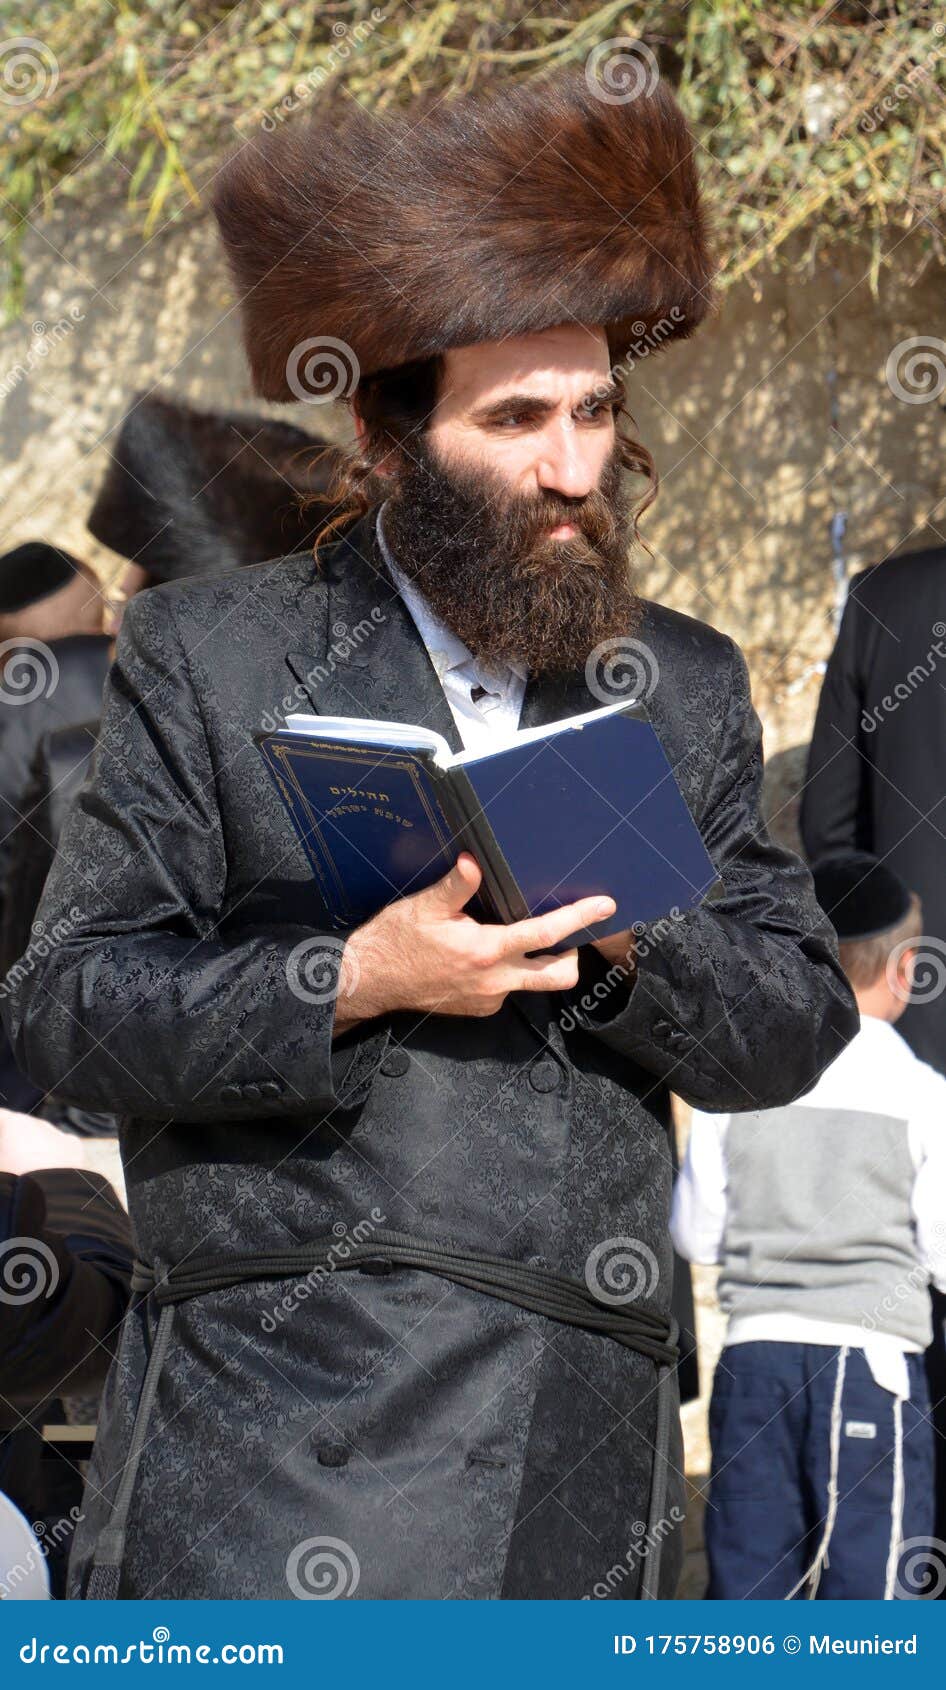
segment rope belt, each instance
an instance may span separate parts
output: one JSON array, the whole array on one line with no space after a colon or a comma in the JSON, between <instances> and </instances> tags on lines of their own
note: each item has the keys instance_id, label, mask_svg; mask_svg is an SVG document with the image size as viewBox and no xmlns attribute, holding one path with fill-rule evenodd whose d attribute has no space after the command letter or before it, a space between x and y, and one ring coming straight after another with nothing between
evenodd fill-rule
<instances>
[{"instance_id":1,"label":"rope belt","mask_svg":"<svg viewBox=\"0 0 946 1690\"><path fill-rule=\"evenodd\" d=\"M191 1298L245 1283L302 1278L320 1269L327 1274L355 1270L382 1274L404 1266L430 1272L455 1284L507 1302L557 1322L602 1335L651 1359L656 1364L658 1412L647 1536L648 1551L641 1580L641 1599L656 1597L663 1529L656 1531L666 1505L670 1437L674 1399L670 1387L678 1355L676 1323L639 1306L599 1302L583 1281L500 1256L427 1241L396 1232L374 1231L370 1242L347 1243L344 1259L335 1235L277 1253L213 1254L176 1263L159 1279L150 1264L135 1261L130 1289L141 1298L151 1295L161 1313L143 1384L122 1477L107 1524L98 1535L86 1599L117 1599L128 1515L159 1376L169 1346L175 1305Z\"/></svg>"}]
</instances>

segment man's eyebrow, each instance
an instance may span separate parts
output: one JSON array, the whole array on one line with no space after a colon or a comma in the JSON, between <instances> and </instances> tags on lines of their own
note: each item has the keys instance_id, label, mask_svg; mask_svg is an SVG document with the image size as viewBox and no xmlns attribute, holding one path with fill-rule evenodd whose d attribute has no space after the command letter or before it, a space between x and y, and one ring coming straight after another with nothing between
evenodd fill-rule
<instances>
[{"instance_id":1,"label":"man's eyebrow","mask_svg":"<svg viewBox=\"0 0 946 1690\"><path fill-rule=\"evenodd\" d=\"M557 407L557 402L544 395L522 393L509 395L494 402L487 402L473 409L470 415L471 422L500 421L507 417L526 412L539 416L547 415ZM619 379L591 389L572 407L576 411L596 404L607 405L623 401L625 394L624 384Z\"/></svg>"},{"instance_id":2,"label":"man's eyebrow","mask_svg":"<svg viewBox=\"0 0 946 1690\"><path fill-rule=\"evenodd\" d=\"M626 390L623 381L619 379L614 379L604 386L594 387L578 404L588 406L592 404L606 405L623 402L626 396Z\"/></svg>"},{"instance_id":3,"label":"man's eyebrow","mask_svg":"<svg viewBox=\"0 0 946 1690\"><path fill-rule=\"evenodd\" d=\"M501 420L505 417L524 412L545 415L556 408L556 402L544 396L521 393L511 395L493 402L488 401L474 409L470 414L470 419L475 422Z\"/></svg>"}]
</instances>

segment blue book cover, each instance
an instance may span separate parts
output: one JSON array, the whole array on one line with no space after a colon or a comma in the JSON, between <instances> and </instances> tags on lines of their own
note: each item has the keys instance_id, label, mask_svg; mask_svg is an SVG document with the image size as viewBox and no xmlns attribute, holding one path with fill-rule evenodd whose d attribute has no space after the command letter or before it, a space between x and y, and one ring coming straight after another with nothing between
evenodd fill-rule
<instances>
[{"instance_id":1,"label":"blue book cover","mask_svg":"<svg viewBox=\"0 0 946 1690\"><path fill-rule=\"evenodd\" d=\"M421 890L448 872L461 848L472 852L484 873L483 887L472 913L483 919L512 921L560 907L588 894L609 893L617 903L615 917L571 938L563 948L695 907L715 888L718 878L653 725L641 704L617 703L581 716L523 731L491 751L452 753L441 736L404 724L338 718L290 717L284 729L259 737L260 748L312 865L331 924L342 930L359 924L392 899Z\"/></svg>"}]
</instances>

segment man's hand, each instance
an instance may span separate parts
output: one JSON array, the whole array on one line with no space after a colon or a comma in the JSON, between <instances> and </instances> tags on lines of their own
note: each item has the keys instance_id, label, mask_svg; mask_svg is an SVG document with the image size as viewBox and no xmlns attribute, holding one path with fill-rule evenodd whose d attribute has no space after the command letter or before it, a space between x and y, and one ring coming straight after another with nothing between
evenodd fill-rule
<instances>
[{"instance_id":1,"label":"man's hand","mask_svg":"<svg viewBox=\"0 0 946 1690\"><path fill-rule=\"evenodd\" d=\"M578 949L548 957L528 956L612 915L616 906L611 897L589 897L547 914L509 925L482 924L464 913L464 907L477 890L483 876L473 856L464 852L443 879L423 892L394 901L349 936L343 954L333 1036L341 1034L360 1021L399 1010L482 1017L497 1013L510 991L565 991L578 981Z\"/></svg>"},{"instance_id":2,"label":"man's hand","mask_svg":"<svg viewBox=\"0 0 946 1690\"><path fill-rule=\"evenodd\" d=\"M632 974L636 966L636 957L635 952L636 940L632 930L628 929L591 942L594 947L609 965L621 967L626 974Z\"/></svg>"}]
</instances>

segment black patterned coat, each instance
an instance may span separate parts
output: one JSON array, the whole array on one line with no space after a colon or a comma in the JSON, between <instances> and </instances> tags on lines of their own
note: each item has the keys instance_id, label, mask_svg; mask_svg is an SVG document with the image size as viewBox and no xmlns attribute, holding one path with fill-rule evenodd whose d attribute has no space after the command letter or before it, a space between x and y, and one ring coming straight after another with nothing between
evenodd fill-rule
<instances>
[{"instance_id":1,"label":"black patterned coat","mask_svg":"<svg viewBox=\"0 0 946 1690\"><path fill-rule=\"evenodd\" d=\"M161 1269L193 1252L272 1249L368 1222L550 1266L580 1278L596 1245L624 1239L654 1308L669 1306L670 1087L692 1103L723 1111L786 1103L808 1087L858 1027L856 1010L805 866L770 840L760 815L761 735L740 650L713 628L651 603L641 633L660 670L648 707L726 888L722 901L673 921L643 953L634 987L590 995L605 973L596 952L583 952L582 984L567 996L515 994L489 1019L392 1015L331 1042L332 1005L304 1002L288 985L289 957L325 925L311 874L251 737L287 708L426 723L460 748L452 716L415 626L382 571L368 518L326 553L320 575L307 554L147 592L128 607L107 694L95 772L68 819L39 913L48 931L65 919L71 931L21 977L5 1007L19 1059L39 1082L89 1108L120 1111L129 1203L140 1255ZM319 1556L336 1556L343 1592L361 1598L563 1598L636 1595L655 1426L654 1365L616 1343L411 1269L330 1274L303 1296L289 1283L239 1285L179 1305L135 1487L121 1580L122 1597L277 1598L321 1592ZM83 1593L95 1533L117 1485L156 1318L148 1301L132 1309L108 1380L69 1592ZM566 684L529 682L523 726L595 707L582 674ZM671 1591L681 1554L679 1531L664 1548L662 1590ZM668 1517L683 1503L678 1428Z\"/></svg>"}]
</instances>

